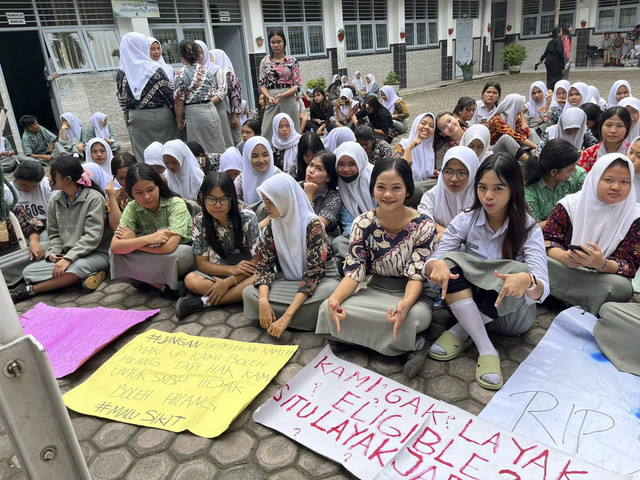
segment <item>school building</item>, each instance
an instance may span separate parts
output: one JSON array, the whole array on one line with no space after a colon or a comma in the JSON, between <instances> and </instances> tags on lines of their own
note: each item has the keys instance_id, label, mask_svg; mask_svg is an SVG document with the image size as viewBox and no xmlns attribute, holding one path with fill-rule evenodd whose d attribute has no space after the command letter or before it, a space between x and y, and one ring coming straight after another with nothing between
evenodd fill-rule
<instances>
[{"instance_id":1,"label":"school building","mask_svg":"<svg viewBox=\"0 0 640 480\"><path fill-rule=\"evenodd\" d=\"M574 24L576 64L582 66L587 64L586 45L600 45L604 32L632 30L640 21L640 4L635 0L207 0L0 0L0 108L7 108L10 114L3 135L10 138L14 147L19 146L17 119L25 113L35 114L46 128L57 131L61 112L72 111L85 123L94 111L106 112L119 137L126 136L126 126L116 99L115 77L119 62L118 51L121 36L133 31L156 37L162 43L165 60L176 68L181 67L176 45L184 38L203 39L209 47L224 49L231 59L249 105L255 104L259 63L267 51L267 32L274 27L282 27L287 37L288 51L299 60L304 83L313 78L323 77L329 83L333 73L347 74L351 80L355 71L374 74L381 86L390 71L400 74L400 88L416 88L461 77L461 72L454 62L474 59L476 72L504 71L500 54L506 42L519 41L527 47L528 57L522 68L531 68L543 51L554 24L556 1L560 1L560 23Z\"/></svg>"}]
</instances>

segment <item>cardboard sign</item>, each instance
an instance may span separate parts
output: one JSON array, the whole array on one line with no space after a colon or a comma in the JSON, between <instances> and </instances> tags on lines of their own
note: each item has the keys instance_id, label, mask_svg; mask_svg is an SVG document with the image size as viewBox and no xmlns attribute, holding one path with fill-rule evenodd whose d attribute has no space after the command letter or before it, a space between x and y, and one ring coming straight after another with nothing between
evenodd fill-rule
<instances>
[{"instance_id":1,"label":"cardboard sign","mask_svg":"<svg viewBox=\"0 0 640 480\"><path fill-rule=\"evenodd\" d=\"M610 473L540 443L506 431L457 408L419 393L387 378L335 357L328 346L275 395L255 412L253 420L279 431L319 453L342 464L357 477L366 480L410 479L449 480L485 479L490 480L577 480L619 480L627 477Z\"/></svg>"},{"instance_id":2,"label":"cardboard sign","mask_svg":"<svg viewBox=\"0 0 640 480\"><path fill-rule=\"evenodd\" d=\"M595 316L575 307L560 313L554 320L546 335L500 391L493 398L479 416L504 428L548 444L604 468L640 479L640 377L618 371L601 352L593 336L593 328L597 320Z\"/></svg>"},{"instance_id":3,"label":"cardboard sign","mask_svg":"<svg viewBox=\"0 0 640 480\"><path fill-rule=\"evenodd\" d=\"M106 345L133 326L155 315L161 310L142 311L99 308L59 308L51 307L41 302L20 317L21 323L26 334L32 334L46 349L56 378L60 378L73 372Z\"/></svg>"},{"instance_id":4,"label":"cardboard sign","mask_svg":"<svg viewBox=\"0 0 640 480\"><path fill-rule=\"evenodd\" d=\"M136 337L118 352L81 385L64 395L63 400L68 407L78 412L127 423L179 432L186 430L203 437L212 438L224 432L232 421L266 386L297 350L297 346L277 346L199 337L180 333L168 333L156 330L151 330Z\"/></svg>"}]
</instances>

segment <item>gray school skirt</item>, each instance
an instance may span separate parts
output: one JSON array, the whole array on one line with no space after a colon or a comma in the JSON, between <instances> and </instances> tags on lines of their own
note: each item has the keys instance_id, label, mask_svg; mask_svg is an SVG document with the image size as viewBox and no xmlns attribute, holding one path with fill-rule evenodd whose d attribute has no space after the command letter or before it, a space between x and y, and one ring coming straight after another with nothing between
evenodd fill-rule
<instances>
[{"instance_id":1,"label":"gray school skirt","mask_svg":"<svg viewBox=\"0 0 640 480\"><path fill-rule=\"evenodd\" d=\"M226 105L224 101L218 103L215 107L217 111L220 121L220 126L222 134L222 140L224 144L224 150L221 152L210 152L205 150L206 153L223 153L226 148L233 147L235 145L229 120L226 108Z\"/></svg>"},{"instance_id":2,"label":"gray school skirt","mask_svg":"<svg viewBox=\"0 0 640 480\"><path fill-rule=\"evenodd\" d=\"M170 140L177 139L184 139L186 134L177 127L174 111L168 107L161 108L129 110L129 125L133 150L135 155L139 162L144 160L144 150L152 143L157 141L163 144Z\"/></svg>"},{"instance_id":3,"label":"gray school skirt","mask_svg":"<svg viewBox=\"0 0 640 480\"><path fill-rule=\"evenodd\" d=\"M68 268L65 273L73 274L82 279L84 279L101 271L108 271L109 267L109 259L107 253L94 252L86 256L75 260ZM23 277L27 284L31 284L51 279L55 263L46 260L42 260L34 263L30 263L24 270Z\"/></svg>"},{"instance_id":4,"label":"gray school skirt","mask_svg":"<svg viewBox=\"0 0 640 480\"><path fill-rule=\"evenodd\" d=\"M276 106L273 106L267 102L266 109L265 108L262 124L262 136L265 137L270 143L272 140L272 126L273 120L278 113L285 113L289 115L293 121L296 133L300 131L300 123L298 107L297 107L294 94L281 100ZM289 90L291 88L282 88L278 89L274 89L268 90L272 97Z\"/></svg>"},{"instance_id":5,"label":"gray school skirt","mask_svg":"<svg viewBox=\"0 0 640 480\"><path fill-rule=\"evenodd\" d=\"M307 298L303 304L294 315L290 324L290 328L306 331L315 331L318 320L318 310L320 306L333 293L339 282L339 278L334 259L328 259L326 265L326 274L320 281L313 295ZM277 318L281 317L289 307L298 291L301 281L289 281L280 273L272 283L269 292L269 302ZM259 289L253 286L243 289L243 296L244 316L251 319L259 319Z\"/></svg>"},{"instance_id":6,"label":"gray school skirt","mask_svg":"<svg viewBox=\"0 0 640 480\"><path fill-rule=\"evenodd\" d=\"M599 314L601 318L594 327L594 334L596 342L605 355L619 370L636 375L640 375L640 351L637 340L640 335L640 303L605 303L600 309Z\"/></svg>"},{"instance_id":7,"label":"gray school skirt","mask_svg":"<svg viewBox=\"0 0 640 480\"><path fill-rule=\"evenodd\" d=\"M397 340L393 338L393 324L387 321L387 313L389 308L395 309L396 305L404 296L408 278L388 277L373 274L367 282L367 287L358 291L342 302L341 306L346 310L347 316L341 323L341 331L338 335L336 325L329 315L328 300L322 304L319 311L316 332L336 341L363 346L388 356L396 356L418 350L424 346L425 340L420 334L428 328L432 319L435 294L429 282L424 282L422 294L410 310L398 331Z\"/></svg>"},{"instance_id":8,"label":"gray school skirt","mask_svg":"<svg viewBox=\"0 0 640 480\"><path fill-rule=\"evenodd\" d=\"M56 158L64 154L68 155L72 155L74 153L78 153L78 145L81 141L76 138L63 141L59 138L55 143L52 155L55 159Z\"/></svg>"},{"instance_id":9,"label":"gray school skirt","mask_svg":"<svg viewBox=\"0 0 640 480\"><path fill-rule=\"evenodd\" d=\"M0 257L0 269L8 286L10 287L18 283L23 277L23 272L25 268L34 262L29 259L29 250L21 250L17 245L3 253ZM48 242L42 240L41 245L46 253Z\"/></svg>"},{"instance_id":10,"label":"gray school skirt","mask_svg":"<svg viewBox=\"0 0 640 480\"><path fill-rule=\"evenodd\" d=\"M186 132L188 141L194 141L201 145L206 153L222 153L226 150L223 138L223 131L218 111L212 102L201 104L185 105Z\"/></svg>"},{"instance_id":11,"label":"gray school skirt","mask_svg":"<svg viewBox=\"0 0 640 480\"><path fill-rule=\"evenodd\" d=\"M456 266L461 269L466 280L482 290L500 292L503 285L503 281L494 276L495 269L503 274L531 273L529 268L525 263L507 259L491 260L482 260L470 254L461 252L452 252L446 254L443 258L451 269ZM524 296L520 298L505 296L497 308L498 318L486 325L487 330L504 335L518 335L527 332L535 321L536 304L529 304L525 302Z\"/></svg>"},{"instance_id":12,"label":"gray school skirt","mask_svg":"<svg viewBox=\"0 0 640 480\"><path fill-rule=\"evenodd\" d=\"M548 258L550 289L551 295L569 304L581 307L590 313L596 315L605 302L626 302L632 299L633 293L632 281L628 278L616 274L600 273L592 272L583 268L570 268L552 258Z\"/></svg>"},{"instance_id":13,"label":"gray school skirt","mask_svg":"<svg viewBox=\"0 0 640 480\"><path fill-rule=\"evenodd\" d=\"M109 250L109 257L111 268L111 279L133 279L148 283L158 283L167 285L173 290L177 289L179 278L195 268L195 258L190 245L178 245L175 251L169 254L156 254L139 251L135 251L128 254L118 255Z\"/></svg>"}]
</instances>

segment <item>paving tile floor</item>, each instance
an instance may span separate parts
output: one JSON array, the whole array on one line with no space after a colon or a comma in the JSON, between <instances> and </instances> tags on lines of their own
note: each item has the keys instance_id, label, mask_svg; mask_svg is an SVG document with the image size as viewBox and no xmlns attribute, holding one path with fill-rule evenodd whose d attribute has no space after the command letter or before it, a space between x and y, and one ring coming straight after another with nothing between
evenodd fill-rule
<instances>
[{"instance_id":1,"label":"paving tile floor","mask_svg":"<svg viewBox=\"0 0 640 480\"><path fill-rule=\"evenodd\" d=\"M189 480L211 479L240 480L354 479L355 477L337 464L322 457L277 432L255 423L252 418L253 412L318 354L326 343L324 339L311 333L286 331L280 340L272 339L257 323L243 317L241 305L210 309L179 322L175 315L174 302L137 291L126 283L106 281L95 292L88 294L77 288L38 296L15 306L20 315L41 301L56 307L105 307L162 310L153 319L131 329L75 372L58 382L62 394L80 384L121 347L137 335L150 329L273 344L299 344L299 349L266 389L236 418L227 431L216 439L204 439L189 433L176 433L113 422L68 411L93 479L159 480L164 479ZM475 383L473 374L477 350L473 347L454 360L446 363L428 359L422 372L414 380L403 377L401 360L357 350L339 354L342 358L387 376L411 388L477 415L495 394L481 388ZM513 337L492 336L500 355L503 372L507 380L541 339L559 310L539 306L535 324L527 334ZM420 92L402 93L413 118L419 112L451 110L460 96L478 97L487 77L463 83L456 83ZM640 70L616 69L577 69L572 72L572 80L596 85L604 98L608 93L610 84L624 74L635 91L640 92ZM0 475L2 479L26 479L19 465L4 427L0 426ZM501 82L503 94L515 92L526 93L531 82L544 78L544 74L523 73L518 75L501 75L494 78ZM433 340L446 328L449 317L445 310L439 309L429 334Z\"/></svg>"}]
</instances>

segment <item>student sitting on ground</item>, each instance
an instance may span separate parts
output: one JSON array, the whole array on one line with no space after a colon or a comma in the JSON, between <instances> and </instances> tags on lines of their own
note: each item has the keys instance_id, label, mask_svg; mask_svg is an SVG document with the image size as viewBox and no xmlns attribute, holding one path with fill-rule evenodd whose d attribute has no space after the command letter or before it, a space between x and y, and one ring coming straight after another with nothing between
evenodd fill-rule
<instances>
[{"instance_id":1,"label":"student sitting on ground","mask_svg":"<svg viewBox=\"0 0 640 480\"><path fill-rule=\"evenodd\" d=\"M90 126L84 126L81 133L81 139L82 143L78 146L81 152L88 141L96 137L105 140L109 145L113 152L118 152L122 145L116 139L112 125L108 123L106 114L99 112L95 112L90 118Z\"/></svg>"},{"instance_id":2,"label":"student sitting on ground","mask_svg":"<svg viewBox=\"0 0 640 480\"><path fill-rule=\"evenodd\" d=\"M31 115L23 115L19 120L20 125L24 130L22 138L22 146L24 155L44 162L49 163L54 157L54 152L57 142L57 136L45 128L39 125L37 118Z\"/></svg>"}]
</instances>

